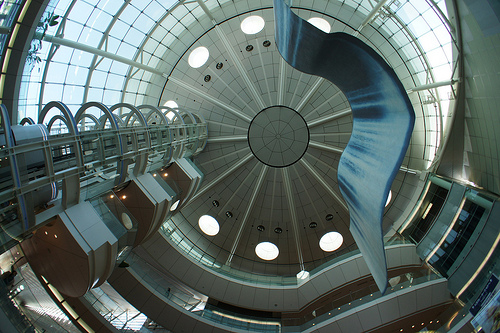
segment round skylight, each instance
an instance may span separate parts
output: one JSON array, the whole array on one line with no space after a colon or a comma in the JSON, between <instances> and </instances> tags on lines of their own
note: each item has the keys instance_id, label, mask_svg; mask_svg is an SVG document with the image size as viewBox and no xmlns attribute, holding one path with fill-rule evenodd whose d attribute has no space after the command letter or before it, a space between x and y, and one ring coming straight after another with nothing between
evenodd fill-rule
<instances>
[{"instance_id":1,"label":"round skylight","mask_svg":"<svg viewBox=\"0 0 500 333\"><path fill-rule=\"evenodd\" d=\"M241 23L241 30L246 34L255 34L259 32L264 28L265 24L265 22L263 18L259 16L255 15L245 18Z\"/></svg>"},{"instance_id":2,"label":"round skylight","mask_svg":"<svg viewBox=\"0 0 500 333\"><path fill-rule=\"evenodd\" d=\"M174 101L173 100L169 100L164 103L164 106L176 109L177 107L178 109L178 104Z\"/></svg>"},{"instance_id":3,"label":"round skylight","mask_svg":"<svg viewBox=\"0 0 500 333\"><path fill-rule=\"evenodd\" d=\"M216 219L209 215L204 215L199 218L199 226L202 231L206 234L210 236L215 236L219 231L219 224Z\"/></svg>"},{"instance_id":4,"label":"round skylight","mask_svg":"<svg viewBox=\"0 0 500 333\"><path fill-rule=\"evenodd\" d=\"M326 252L331 252L336 250L342 245L343 241L343 237L340 233L336 232L329 232L327 233L321 237L319 244L321 249Z\"/></svg>"},{"instance_id":5,"label":"round skylight","mask_svg":"<svg viewBox=\"0 0 500 333\"><path fill-rule=\"evenodd\" d=\"M391 189L388 195L387 200L385 204L385 207L387 207L387 206L390 202L392 198L392 191Z\"/></svg>"},{"instance_id":6,"label":"round skylight","mask_svg":"<svg viewBox=\"0 0 500 333\"><path fill-rule=\"evenodd\" d=\"M309 23L321 30L327 33L330 33L331 29L331 27L330 23L326 20L322 18L318 17L313 17L308 20Z\"/></svg>"},{"instance_id":7,"label":"round skylight","mask_svg":"<svg viewBox=\"0 0 500 333\"><path fill-rule=\"evenodd\" d=\"M180 201L181 200L177 200L177 201L173 203L170 209L170 211L175 211L179 205Z\"/></svg>"},{"instance_id":8,"label":"round skylight","mask_svg":"<svg viewBox=\"0 0 500 333\"><path fill-rule=\"evenodd\" d=\"M209 57L209 52L207 48L203 46L200 46L193 50L190 54L188 58L188 62L190 66L194 68L198 68L204 65L207 61Z\"/></svg>"},{"instance_id":9,"label":"round skylight","mask_svg":"<svg viewBox=\"0 0 500 333\"><path fill-rule=\"evenodd\" d=\"M166 116L168 119L168 120L172 120L175 116L175 113L171 111L167 113Z\"/></svg>"},{"instance_id":10,"label":"round skylight","mask_svg":"<svg viewBox=\"0 0 500 333\"><path fill-rule=\"evenodd\" d=\"M274 260L279 255L279 251L278 247L274 244L270 242L261 242L256 246L255 251L258 257L264 260Z\"/></svg>"}]
</instances>

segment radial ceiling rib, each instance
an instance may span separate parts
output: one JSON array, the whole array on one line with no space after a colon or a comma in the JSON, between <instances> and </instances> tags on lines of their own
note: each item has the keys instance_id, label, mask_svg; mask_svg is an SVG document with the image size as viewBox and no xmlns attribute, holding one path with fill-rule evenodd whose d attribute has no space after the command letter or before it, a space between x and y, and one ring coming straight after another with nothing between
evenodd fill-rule
<instances>
[{"instance_id":1,"label":"radial ceiling rib","mask_svg":"<svg viewBox=\"0 0 500 333\"><path fill-rule=\"evenodd\" d=\"M231 128L245 132L249 131L248 130L248 128L245 128L238 126L230 124L218 122L211 120L207 120L208 125L209 124L223 126Z\"/></svg>"},{"instance_id":2,"label":"radial ceiling rib","mask_svg":"<svg viewBox=\"0 0 500 333\"><path fill-rule=\"evenodd\" d=\"M295 108L295 111L299 113L302 109L309 101L310 99L314 94L320 86L323 83L324 79L320 77L318 77L314 84L311 87L305 96L300 100L298 104Z\"/></svg>"},{"instance_id":3,"label":"radial ceiling rib","mask_svg":"<svg viewBox=\"0 0 500 333\"><path fill-rule=\"evenodd\" d=\"M388 0L382 0L378 2L362 23L355 32L354 35L357 36L362 29L369 23L370 23L381 8Z\"/></svg>"},{"instance_id":4,"label":"radial ceiling rib","mask_svg":"<svg viewBox=\"0 0 500 333\"><path fill-rule=\"evenodd\" d=\"M229 136L209 137L208 139L208 143L229 143L241 141L247 141L247 135L234 135L233 136Z\"/></svg>"},{"instance_id":5,"label":"radial ceiling rib","mask_svg":"<svg viewBox=\"0 0 500 333\"><path fill-rule=\"evenodd\" d=\"M277 104L279 105L283 105L284 101L285 89L286 67L286 63L282 57L280 57L279 73L278 90L278 100Z\"/></svg>"},{"instance_id":6,"label":"radial ceiling rib","mask_svg":"<svg viewBox=\"0 0 500 333\"><path fill-rule=\"evenodd\" d=\"M266 73L264 61L262 55L261 49L261 45L258 43L257 42L258 53L261 64L262 72L266 86L266 87L268 94L269 101L269 105L273 105L271 98L271 92L269 82L269 77L268 73Z\"/></svg>"},{"instance_id":7,"label":"radial ceiling rib","mask_svg":"<svg viewBox=\"0 0 500 333\"><path fill-rule=\"evenodd\" d=\"M216 105L228 111L238 117L248 122L251 122L252 118L243 113L239 110L227 104L199 89L184 82L183 81L171 76L168 80L173 83L179 86L200 97L201 97L215 105Z\"/></svg>"},{"instance_id":8,"label":"radial ceiling rib","mask_svg":"<svg viewBox=\"0 0 500 333\"><path fill-rule=\"evenodd\" d=\"M231 262L236 250L242 235L243 230L248 219L254 207L256 200L261 188L269 168L268 166L263 164L261 171L257 180L249 201L241 222L240 221L240 226L237 234L234 241L228 258L226 264L230 265Z\"/></svg>"},{"instance_id":9,"label":"radial ceiling rib","mask_svg":"<svg viewBox=\"0 0 500 333\"><path fill-rule=\"evenodd\" d=\"M413 174L420 174L422 171L421 170L413 169L403 166L402 165L399 169L399 171L400 171Z\"/></svg>"},{"instance_id":10,"label":"radial ceiling rib","mask_svg":"<svg viewBox=\"0 0 500 333\"><path fill-rule=\"evenodd\" d=\"M187 204L188 204L193 201L212 188L216 185L234 172L245 164L250 160L251 160L254 155L251 152L241 159L235 164L226 170L217 177L215 178L209 183L198 191Z\"/></svg>"},{"instance_id":11,"label":"radial ceiling rib","mask_svg":"<svg viewBox=\"0 0 500 333\"><path fill-rule=\"evenodd\" d=\"M294 101L297 96L297 92L303 77L304 73L302 72L300 72L300 75L296 85L293 93L292 98L289 104L292 105L294 104Z\"/></svg>"},{"instance_id":12,"label":"radial ceiling rib","mask_svg":"<svg viewBox=\"0 0 500 333\"><path fill-rule=\"evenodd\" d=\"M213 76L218 79L218 82L222 83L226 88L227 89L233 93L233 95L242 103L239 105L243 105L251 111L249 112L251 113L255 112L254 111L250 106L248 102L243 99L239 93L235 92L233 88L226 82L226 80L220 78L220 77L210 66L209 69Z\"/></svg>"},{"instance_id":13,"label":"radial ceiling rib","mask_svg":"<svg viewBox=\"0 0 500 333\"><path fill-rule=\"evenodd\" d=\"M304 158L303 158L299 160L299 161L306 169L316 180L337 202L345 211L349 211L347 206L343 200L331 187L319 174Z\"/></svg>"},{"instance_id":14,"label":"radial ceiling rib","mask_svg":"<svg viewBox=\"0 0 500 333\"><path fill-rule=\"evenodd\" d=\"M318 163L323 165L324 167L335 171L336 173L337 171L337 169L328 164L319 158L315 156L308 152L305 152L307 153L303 156L306 156L314 160Z\"/></svg>"},{"instance_id":15,"label":"radial ceiling rib","mask_svg":"<svg viewBox=\"0 0 500 333\"><path fill-rule=\"evenodd\" d=\"M315 214L319 223L321 223L322 220L317 209L315 204L310 195L310 189L307 189L304 183L303 178L299 174L296 167L293 164L292 167L293 168L301 185L304 190L309 201L313 208ZM305 206L305 205L306 204L302 205Z\"/></svg>"},{"instance_id":16,"label":"radial ceiling rib","mask_svg":"<svg viewBox=\"0 0 500 333\"><path fill-rule=\"evenodd\" d=\"M109 52L84 44L72 40L61 38L56 36L44 35L40 35L36 36L44 39L43 40L56 45L60 45L76 49L96 55L111 59L134 67L139 68L157 75L164 76L165 74L157 69L113 53Z\"/></svg>"},{"instance_id":17,"label":"radial ceiling rib","mask_svg":"<svg viewBox=\"0 0 500 333\"><path fill-rule=\"evenodd\" d=\"M308 127L311 128L342 117L349 115L353 112L350 108L346 108L346 109L335 112L322 117L316 119L307 123Z\"/></svg>"},{"instance_id":18,"label":"radial ceiling rib","mask_svg":"<svg viewBox=\"0 0 500 333\"><path fill-rule=\"evenodd\" d=\"M232 194L222 207L221 206L220 212L225 212L227 207L229 206L233 198L235 198L237 193L239 193L239 192L243 186L250 183L250 184L254 183L252 181L248 182L249 177L251 177L254 173L257 168L257 167L262 164L256 163L250 172L248 172L244 180L238 182L240 183L237 188Z\"/></svg>"},{"instance_id":19,"label":"radial ceiling rib","mask_svg":"<svg viewBox=\"0 0 500 333\"><path fill-rule=\"evenodd\" d=\"M239 149L227 154L220 154L222 155L216 158L212 158L200 164L203 168L206 165L213 163L214 163L220 160L225 159L233 155L239 154L240 153L249 149L248 146L244 146L246 147Z\"/></svg>"},{"instance_id":20,"label":"radial ceiling rib","mask_svg":"<svg viewBox=\"0 0 500 333\"><path fill-rule=\"evenodd\" d=\"M311 140L310 139L309 146L311 147L319 149L324 151L331 152L338 154L342 154L344 150L344 149L326 144L324 143Z\"/></svg>"},{"instance_id":21,"label":"radial ceiling rib","mask_svg":"<svg viewBox=\"0 0 500 333\"><path fill-rule=\"evenodd\" d=\"M305 270L303 261L303 257L299 232L298 220L296 210L290 177L288 172L288 168L283 168L281 169L285 193L289 208L294 235L294 238L296 245L301 271Z\"/></svg>"},{"instance_id":22,"label":"radial ceiling rib","mask_svg":"<svg viewBox=\"0 0 500 333\"><path fill-rule=\"evenodd\" d=\"M310 136L311 138L316 137L323 137L336 136L351 135L351 132L324 132L322 133L311 133Z\"/></svg>"},{"instance_id":23,"label":"radial ceiling rib","mask_svg":"<svg viewBox=\"0 0 500 333\"><path fill-rule=\"evenodd\" d=\"M222 42L227 52L232 60L242 79L243 79L255 101L262 110L266 107L263 100L261 94L257 90L254 84L250 79L247 71L244 67L234 50L226 35L223 31L219 25L213 27L219 38Z\"/></svg>"},{"instance_id":24,"label":"radial ceiling rib","mask_svg":"<svg viewBox=\"0 0 500 333\"><path fill-rule=\"evenodd\" d=\"M320 105L316 108L311 110L311 111L304 115L303 116L305 120L315 114L313 112L319 110L330 102L338 96L339 96L341 92L340 90L331 96Z\"/></svg>"},{"instance_id":25,"label":"radial ceiling rib","mask_svg":"<svg viewBox=\"0 0 500 333\"><path fill-rule=\"evenodd\" d=\"M214 24L216 24L215 19L212 14L208 8L202 0L196 0L196 1L205 13L210 19ZM184 2L186 1L182 1L180 2Z\"/></svg>"}]
</instances>

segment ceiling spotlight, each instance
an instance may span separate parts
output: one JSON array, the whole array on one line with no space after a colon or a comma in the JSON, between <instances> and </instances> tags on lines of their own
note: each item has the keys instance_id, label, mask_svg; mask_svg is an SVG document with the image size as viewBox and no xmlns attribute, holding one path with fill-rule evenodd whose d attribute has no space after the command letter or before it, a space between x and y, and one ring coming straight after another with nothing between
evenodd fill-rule
<instances>
[{"instance_id":1,"label":"ceiling spotlight","mask_svg":"<svg viewBox=\"0 0 500 333\"><path fill-rule=\"evenodd\" d=\"M257 228L257 230L263 232L265 229L266 228L262 225L258 225Z\"/></svg>"},{"instance_id":2,"label":"ceiling spotlight","mask_svg":"<svg viewBox=\"0 0 500 333\"><path fill-rule=\"evenodd\" d=\"M164 173L163 176L166 177L168 176L168 173Z\"/></svg>"},{"instance_id":3,"label":"ceiling spotlight","mask_svg":"<svg viewBox=\"0 0 500 333\"><path fill-rule=\"evenodd\" d=\"M253 46L251 45L247 45L245 49L247 49L245 50L249 52L253 50Z\"/></svg>"},{"instance_id":4,"label":"ceiling spotlight","mask_svg":"<svg viewBox=\"0 0 500 333\"><path fill-rule=\"evenodd\" d=\"M283 232L282 228L278 227L277 226L274 230L275 233L280 234Z\"/></svg>"},{"instance_id":5,"label":"ceiling spotlight","mask_svg":"<svg viewBox=\"0 0 500 333\"><path fill-rule=\"evenodd\" d=\"M218 62L216 65L216 69L220 70L221 69L223 68L223 63L222 62Z\"/></svg>"},{"instance_id":6,"label":"ceiling spotlight","mask_svg":"<svg viewBox=\"0 0 500 333\"><path fill-rule=\"evenodd\" d=\"M268 40L266 40L263 42L263 46L265 47L269 47L271 44L272 43Z\"/></svg>"},{"instance_id":7,"label":"ceiling spotlight","mask_svg":"<svg viewBox=\"0 0 500 333\"><path fill-rule=\"evenodd\" d=\"M229 218L233 217L233 215L231 211L226 211L225 215Z\"/></svg>"},{"instance_id":8,"label":"ceiling spotlight","mask_svg":"<svg viewBox=\"0 0 500 333\"><path fill-rule=\"evenodd\" d=\"M312 229L317 227L317 223L315 222L311 222L309 225L310 229L311 227Z\"/></svg>"},{"instance_id":9,"label":"ceiling spotlight","mask_svg":"<svg viewBox=\"0 0 500 333\"><path fill-rule=\"evenodd\" d=\"M219 207L219 202L217 200L213 200L212 203L213 206L215 207Z\"/></svg>"},{"instance_id":10,"label":"ceiling spotlight","mask_svg":"<svg viewBox=\"0 0 500 333\"><path fill-rule=\"evenodd\" d=\"M325 218L327 222L328 221L332 221L333 219L333 215L331 214L327 214Z\"/></svg>"},{"instance_id":11,"label":"ceiling spotlight","mask_svg":"<svg viewBox=\"0 0 500 333\"><path fill-rule=\"evenodd\" d=\"M120 198L125 199L128 197L125 195L124 195Z\"/></svg>"},{"instance_id":12,"label":"ceiling spotlight","mask_svg":"<svg viewBox=\"0 0 500 333\"><path fill-rule=\"evenodd\" d=\"M204 79L205 82L209 82L211 80L211 76L210 75L206 75L204 78Z\"/></svg>"}]
</instances>

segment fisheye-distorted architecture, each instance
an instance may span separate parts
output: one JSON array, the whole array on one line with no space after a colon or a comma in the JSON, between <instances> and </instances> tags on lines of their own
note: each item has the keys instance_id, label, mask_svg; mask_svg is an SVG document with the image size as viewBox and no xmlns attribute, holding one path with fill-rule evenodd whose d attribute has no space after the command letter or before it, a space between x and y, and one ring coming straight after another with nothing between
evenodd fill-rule
<instances>
[{"instance_id":1,"label":"fisheye-distorted architecture","mask_svg":"<svg viewBox=\"0 0 500 333\"><path fill-rule=\"evenodd\" d=\"M374 89L360 97L344 86L375 78L356 65L349 77L339 74L332 80L299 71L280 56L273 1L207 0L188 1L10 0L0 4L0 44L2 49L0 162L2 305L0 326L7 331L102 332L130 331L195 332L405 332L430 331L470 332L475 328L494 332L495 321L489 317L498 299L499 183L498 114L500 11L493 1L285 1L293 13L326 34L339 32L362 42L387 64L415 117L407 148L396 132L404 129L392 124L394 136L384 146L388 153L403 145L402 166L384 168L366 158L367 169L394 175L387 188L377 188L375 177L361 177L362 197L382 204L382 233L389 280L382 295L365 260L368 256L349 229L354 209L343 196L347 183L342 183L342 156L352 136L357 136L356 111L381 97ZM299 52L322 55L315 65L334 51L305 49ZM369 138L372 126L364 126L361 131ZM385 87L383 79L376 88L382 92Z\"/></svg>"}]
</instances>

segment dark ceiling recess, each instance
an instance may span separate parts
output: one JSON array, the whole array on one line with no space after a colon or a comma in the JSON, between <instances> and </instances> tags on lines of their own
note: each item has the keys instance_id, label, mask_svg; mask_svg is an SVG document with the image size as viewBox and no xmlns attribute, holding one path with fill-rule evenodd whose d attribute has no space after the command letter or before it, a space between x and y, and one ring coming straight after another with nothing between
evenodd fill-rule
<instances>
[{"instance_id":1,"label":"dark ceiling recess","mask_svg":"<svg viewBox=\"0 0 500 333\"><path fill-rule=\"evenodd\" d=\"M253 46L251 45L247 45L246 47L246 51L250 51L249 52L253 50Z\"/></svg>"},{"instance_id":2,"label":"dark ceiling recess","mask_svg":"<svg viewBox=\"0 0 500 333\"><path fill-rule=\"evenodd\" d=\"M219 207L219 202L217 200L213 200L212 203L213 206L215 207Z\"/></svg>"},{"instance_id":3,"label":"dark ceiling recess","mask_svg":"<svg viewBox=\"0 0 500 333\"><path fill-rule=\"evenodd\" d=\"M210 75L206 75L204 78L204 79L205 82L209 82L211 80L211 76Z\"/></svg>"},{"instance_id":4,"label":"dark ceiling recess","mask_svg":"<svg viewBox=\"0 0 500 333\"><path fill-rule=\"evenodd\" d=\"M325 221L329 221L333 220L333 215L331 214L327 214L325 218L327 220Z\"/></svg>"},{"instance_id":5,"label":"dark ceiling recess","mask_svg":"<svg viewBox=\"0 0 500 333\"><path fill-rule=\"evenodd\" d=\"M268 40L266 40L263 42L263 46L265 47L269 47L271 44L272 43Z\"/></svg>"},{"instance_id":6,"label":"dark ceiling recess","mask_svg":"<svg viewBox=\"0 0 500 333\"><path fill-rule=\"evenodd\" d=\"M257 230L263 232L265 229L266 228L262 225L258 225L257 228Z\"/></svg>"},{"instance_id":7,"label":"dark ceiling recess","mask_svg":"<svg viewBox=\"0 0 500 333\"><path fill-rule=\"evenodd\" d=\"M218 62L216 65L216 69L220 70L221 69L223 68L223 63L222 62Z\"/></svg>"},{"instance_id":8,"label":"dark ceiling recess","mask_svg":"<svg viewBox=\"0 0 500 333\"><path fill-rule=\"evenodd\" d=\"M316 228L317 227L317 223L315 222L311 222L309 225L310 228Z\"/></svg>"},{"instance_id":9,"label":"dark ceiling recess","mask_svg":"<svg viewBox=\"0 0 500 333\"><path fill-rule=\"evenodd\" d=\"M278 227L277 226L274 230L275 233L280 234L283 232L282 228Z\"/></svg>"},{"instance_id":10,"label":"dark ceiling recess","mask_svg":"<svg viewBox=\"0 0 500 333\"><path fill-rule=\"evenodd\" d=\"M229 218L233 217L233 215L231 211L226 211L225 215Z\"/></svg>"}]
</instances>

